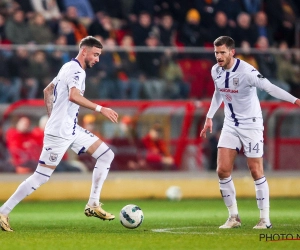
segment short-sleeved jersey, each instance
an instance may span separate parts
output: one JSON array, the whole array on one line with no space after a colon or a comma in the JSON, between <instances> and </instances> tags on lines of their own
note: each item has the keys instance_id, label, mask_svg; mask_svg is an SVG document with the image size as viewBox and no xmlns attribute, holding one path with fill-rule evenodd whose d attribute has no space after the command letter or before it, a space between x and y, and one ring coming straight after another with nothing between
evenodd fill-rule
<instances>
[{"instance_id":1,"label":"short-sleeved jersey","mask_svg":"<svg viewBox=\"0 0 300 250\"><path fill-rule=\"evenodd\" d=\"M294 102L296 98L272 84L265 78L251 65L239 59L235 59L235 62L231 69L225 69L216 64L212 68L211 74L215 85L215 90L212 103L209 111L207 115L208 118L212 118L223 100L224 104L224 108L225 116L224 123L230 126L236 126L247 129L263 129L263 120L261 106L257 94L256 87L265 90L272 95L287 101Z\"/></svg>"},{"instance_id":2,"label":"short-sleeved jersey","mask_svg":"<svg viewBox=\"0 0 300 250\"><path fill-rule=\"evenodd\" d=\"M85 90L85 81L86 73L82 68L80 64L76 59L72 59L72 61L65 63L60 70L57 76L53 79L54 89L53 95L54 95L52 112L48 121L45 128L45 134L49 134L55 136L67 139L70 139L74 137L76 133L76 128L78 120L79 105L69 101L69 93L70 89L74 87L80 90L81 95L83 95Z\"/></svg>"}]
</instances>

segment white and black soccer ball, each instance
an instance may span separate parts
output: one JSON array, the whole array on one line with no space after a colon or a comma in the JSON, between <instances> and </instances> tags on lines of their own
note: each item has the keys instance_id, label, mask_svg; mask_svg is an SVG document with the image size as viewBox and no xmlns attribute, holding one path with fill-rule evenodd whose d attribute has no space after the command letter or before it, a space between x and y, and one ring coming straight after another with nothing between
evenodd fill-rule
<instances>
[{"instance_id":1,"label":"white and black soccer ball","mask_svg":"<svg viewBox=\"0 0 300 250\"><path fill-rule=\"evenodd\" d=\"M121 210L119 215L121 224L125 227L130 229L134 229L140 226L142 223L144 219L144 217L143 212L139 206L133 204L129 204L129 205L124 206Z\"/></svg>"}]
</instances>

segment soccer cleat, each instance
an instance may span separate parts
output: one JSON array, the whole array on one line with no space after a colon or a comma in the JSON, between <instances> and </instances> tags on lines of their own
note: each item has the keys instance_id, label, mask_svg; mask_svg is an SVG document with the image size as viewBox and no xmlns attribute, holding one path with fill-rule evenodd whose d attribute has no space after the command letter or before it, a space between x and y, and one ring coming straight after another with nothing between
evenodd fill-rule
<instances>
[{"instance_id":1,"label":"soccer cleat","mask_svg":"<svg viewBox=\"0 0 300 250\"><path fill-rule=\"evenodd\" d=\"M270 229L272 228L272 224L270 222L269 226L264 219L265 218L260 218L260 220L257 225L252 228L255 229Z\"/></svg>"},{"instance_id":2,"label":"soccer cleat","mask_svg":"<svg viewBox=\"0 0 300 250\"><path fill-rule=\"evenodd\" d=\"M9 222L9 217L5 215L1 214L0 215L0 226L3 231L6 231L13 232L13 229L10 227Z\"/></svg>"},{"instance_id":3,"label":"soccer cleat","mask_svg":"<svg viewBox=\"0 0 300 250\"><path fill-rule=\"evenodd\" d=\"M99 218L103 220L111 220L115 219L115 216L112 214L108 212L107 212L101 208L102 204L100 202L100 205L95 207L91 206L88 204L86 205L85 210L84 212L87 217L91 217L91 216Z\"/></svg>"},{"instance_id":4,"label":"soccer cleat","mask_svg":"<svg viewBox=\"0 0 300 250\"><path fill-rule=\"evenodd\" d=\"M238 215L237 216L233 216L229 217L225 223L226 224L224 224L218 228L222 229L237 228L241 226L241 221Z\"/></svg>"}]
</instances>

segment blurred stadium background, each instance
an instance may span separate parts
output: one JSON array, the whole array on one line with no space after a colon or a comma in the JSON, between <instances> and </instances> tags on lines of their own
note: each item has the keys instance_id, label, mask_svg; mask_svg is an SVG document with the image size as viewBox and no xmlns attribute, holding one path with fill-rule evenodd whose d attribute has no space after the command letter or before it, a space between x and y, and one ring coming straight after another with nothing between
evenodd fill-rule
<instances>
[{"instance_id":1,"label":"blurred stadium background","mask_svg":"<svg viewBox=\"0 0 300 250\"><path fill-rule=\"evenodd\" d=\"M160 0L60 1L50 0L44 1L42 6L35 0L19 1L0 1L0 150L0 201L8 198L22 180L35 169L42 144L41 138L46 112L42 98L42 90L56 75L61 65L76 55L78 41L87 34L97 36L103 42L104 48L99 64L87 72L86 91L85 96L104 106L114 108L120 115L119 124L112 124L100 115L84 109L80 110L79 123L96 134L112 147L116 155L108 178L102 192L103 199L164 198L167 187L174 185L182 187L183 198L219 197L217 176L214 172L216 167L216 145L223 118L223 109L219 110L214 119L214 132L205 140L198 137L214 90L209 71L215 62L212 43L218 35L231 35L237 42L237 56L255 66L266 77L295 96L300 98L300 32L299 1L282 1L204 0L175 1ZM264 161L270 187L270 196L300 196L299 180L300 163L297 156L300 149L300 110L291 104L270 98L259 91L265 122L265 149ZM76 156L70 150L49 182L28 198L33 200L54 199L84 199L88 197L93 160L85 155ZM243 153L238 156L234 169L234 173L237 195L247 197L255 194ZM114 6L120 6L119 11Z\"/></svg>"}]
</instances>

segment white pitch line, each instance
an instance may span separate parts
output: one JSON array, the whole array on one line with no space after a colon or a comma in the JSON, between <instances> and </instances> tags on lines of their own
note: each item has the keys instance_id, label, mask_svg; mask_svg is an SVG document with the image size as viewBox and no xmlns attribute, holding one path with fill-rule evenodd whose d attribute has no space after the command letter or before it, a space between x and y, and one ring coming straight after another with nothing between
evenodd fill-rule
<instances>
[{"instance_id":1,"label":"white pitch line","mask_svg":"<svg viewBox=\"0 0 300 250\"><path fill-rule=\"evenodd\" d=\"M186 227L170 228L152 229L151 230L152 232L161 233L179 234L197 234L206 235L210 235L219 234L216 232L195 232L177 231L174 230L181 230L194 229L198 228L198 229L202 228L206 228L207 230L207 227L203 227L205 226L201 227ZM254 235L252 234L242 233L242 235ZM229 235L236 235L234 234L226 234ZM225 230L220 230L220 232L223 231Z\"/></svg>"}]
</instances>

